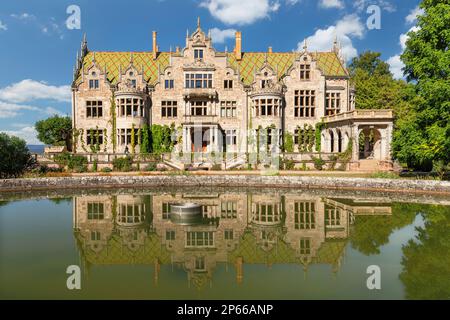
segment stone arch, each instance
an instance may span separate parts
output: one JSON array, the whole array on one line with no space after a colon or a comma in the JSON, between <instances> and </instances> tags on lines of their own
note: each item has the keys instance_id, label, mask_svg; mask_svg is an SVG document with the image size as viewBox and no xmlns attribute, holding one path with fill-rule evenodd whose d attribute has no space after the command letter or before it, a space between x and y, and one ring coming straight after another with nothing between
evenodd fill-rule
<instances>
[{"instance_id":1,"label":"stone arch","mask_svg":"<svg viewBox=\"0 0 450 320\"><path fill-rule=\"evenodd\" d=\"M342 151L343 153L343 147L342 134L340 129L337 129L336 131L337 135L336 133L337 138L336 136L337 142L337 152L341 153Z\"/></svg>"},{"instance_id":2,"label":"stone arch","mask_svg":"<svg viewBox=\"0 0 450 320\"><path fill-rule=\"evenodd\" d=\"M365 127L361 129L360 128L358 137L359 141L359 159L371 159L382 160L382 155L381 145L382 139L381 132L377 128L371 127Z\"/></svg>"},{"instance_id":3,"label":"stone arch","mask_svg":"<svg viewBox=\"0 0 450 320\"><path fill-rule=\"evenodd\" d=\"M336 152L335 151L335 141L336 137L333 131L334 130L329 130L329 151L332 153Z\"/></svg>"}]
</instances>

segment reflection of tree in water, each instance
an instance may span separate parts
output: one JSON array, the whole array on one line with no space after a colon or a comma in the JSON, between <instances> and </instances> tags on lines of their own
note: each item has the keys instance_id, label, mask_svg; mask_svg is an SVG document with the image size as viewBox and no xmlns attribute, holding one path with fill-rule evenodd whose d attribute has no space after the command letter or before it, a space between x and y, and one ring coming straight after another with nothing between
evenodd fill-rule
<instances>
[{"instance_id":1,"label":"reflection of tree in water","mask_svg":"<svg viewBox=\"0 0 450 320\"><path fill-rule=\"evenodd\" d=\"M69 198L51 198L47 200L49 200L55 204L59 205L60 204L67 203L71 203L72 201L72 197L67 197Z\"/></svg>"},{"instance_id":2,"label":"reflection of tree in water","mask_svg":"<svg viewBox=\"0 0 450 320\"><path fill-rule=\"evenodd\" d=\"M366 255L379 254L381 246L387 244L389 241L389 237L393 231L397 230L412 223L417 213L420 205L410 204L392 204L392 215L384 216L376 216L368 215L356 217L352 230L350 233L350 241L353 248Z\"/></svg>"},{"instance_id":3,"label":"reflection of tree in water","mask_svg":"<svg viewBox=\"0 0 450 320\"><path fill-rule=\"evenodd\" d=\"M10 202L8 201L0 201L0 208L1 206L5 206Z\"/></svg>"},{"instance_id":4,"label":"reflection of tree in water","mask_svg":"<svg viewBox=\"0 0 450 320\"><path fill-rule=\"evenodd\" d=\"M402 262L403 270L399 277L404 285L407 299L450 299L450 208L443 206L427 206L423 205L421 212L425 220L424 228L420 227L416 229L418 234L414 240L410 240L403 248L403 255Z\"/></svg>"}]
</instances>

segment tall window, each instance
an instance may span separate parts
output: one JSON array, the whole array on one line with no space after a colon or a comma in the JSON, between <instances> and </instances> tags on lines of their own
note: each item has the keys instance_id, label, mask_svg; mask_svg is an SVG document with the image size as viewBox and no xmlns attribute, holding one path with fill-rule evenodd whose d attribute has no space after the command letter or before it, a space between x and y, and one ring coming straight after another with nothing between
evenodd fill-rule
<instances>
[{"instance_id":1,"label":"tall window","mask_svg":"<svg viewBox=\"0 0 450 320\"><path fill-rule=\"evenodd\" d=\"M137 98L120 98L122 99L118 99L118 104L117 102L119 116L124 117L145 117L145 114L144 103L143 99Z\"/></svg>"},{"instance_id":2,"label":"tall window","mask_svg":"<svg viewBox=\"0 0 450 320\"><path fill-rule=\"evenodd\" d=\"M294 205L294 225L295 229L300 230L306 230L315 228L315 202L296 202Z\"/></svg>"},{"instance_id":3,"label":"tall window","mask_svg":"<svg viewBox=\"0 0 450 320\"><path fill-rule=\"evenodd\" d=\"M204 73L206 74L198 73L188 73L186 74L185 75L185 87L188 88L212 88L212 73Z\"/></svg>"},{"instance_id":4,"label":"tall window","mask_svg":"<svg viewBox=\"0 0 450 320\"><path fill-rule=\"evenodd\" d=\"M173 230L167 230L166 233L166 239L167 241L171 241L175 240L175 231Z\"/></svg>"},{"instance_id":5,"label":"tall window","mask_svg":"<svg viewBox=\"0 0 450 320\"><path fill-rule=\"evenodd\" d=\"M335 92L331 92L326 94L326 104L325 113L327 116L332 115L338 114L340 111L341 104L341 100L340 93Z\"/></svg>"},{"instance_id":6,"label":"tall window","mask_svg":"<svg viewBox=\"0 0 450 320\"><path fill-rule=\"evenodd\" d=\"M254 112L255 116L259 117L260 116L277 116L280 114L281 100L279 99L268 99L264 98L262 99L255 99L253 100L254 106Z\"/></svg>"},{"instance_id":7,"label":"tall window","mask_svg":"<svg viewBox=\"0 0 450 320\"><path fill-rule=\"evenodd\" d=\"M214 233L210 231L201 232L195 232L189 231L191 232L186 232L186 247L213 247L214 245Z\"/></svg>"},{"instance_id":8,"label":"tall window","mask_svg":"<svg viewBox=\"0 0 450 320\"><path fill-rule=\"evenodd\" d=\"M119 145L127 145L131 143L132 129L118 129L118 141ZM139 128L135 128L134 130L135 140L135 144L138 145L140 140L139 133Z\"/></svg>"},{"instance_id":9,"label":"tall window","mask_svg":"<svg viewBox=\"0 0 450 320\"><path fill-rule=\"evenodd\" d=\"M193 101L191 105L191 115L194 116L206 116L207 114L207 101Z\"/></svg>"},{"instance_id":10,"label":"tall window","mask_svg":"<svg viewBox=\"0 0 450 320\"><path fill-rule=\"evenodd\" d=\"M221 202L221 219L233 219L237 217L237 202L235 201L223 201L225 202Z\"/></svg>"},{"instance_id":11,"label":"tall window","mask_svg":"<svg viewBox=\"0 0 450 320\"><path fill-rule=\"evenodd\" d=\"M236 101L221 101L220 104L220 116L223 117L236 117L236 111L237 113L236 105Z\"/></svg>"},{"instance_id":12,"label":"tall window","mask_svg":"<svg viewBox=\"0 0 450 320\"><path fill-rule=\"evenodd\" d=\"M294 90L294 117L315 117L315 90Z\"/></svg>"},{"instance_id":13,"label":"tall window","mask_svg":"<svg viewBox=\"0 0 450 320\"><path fill-rule=\"evenodd\" d=\"M100 220L104 219L104 204L102 203L93 202L91 203L87 203L87 206L88 220Z\"/></svg>"},{"instance_id":14,"label":"tall window","mask_svg":"<svg viewBox=\"0 0 450 320\"><path fill-rule=\"evenodd\" d=\"M168 220L170 215L170 203L162 203L162 219L164 220Z\"/></svg>"},{"instance_id":15,"label":"tall window","mask_svg":"<svg viewBox=\"0 0 450 320\"><path fill-rule=\"evenodd\" d=\"M269 223L267 222L274 223L279 222L281 218L280 214L279 216L280 211L280 207L278 203L255 203L253 206L253 217L254 221L258 222Z\"/></svg>"},{"instance_id":16,"label":"tall window","mask_svg":"<svg viewBox=\"0 0 450 320\"><path fill-rule=\"evenodd\" d=\"M224 89L233 89L233 80L224 80Z\"/></svg>"},{"instance_id":17,"label":"tall window","mask_svg":"<svg viewBox=\"0 0 450 320\"><path fill-rule=\"evenodd\" d=\"M227 130L225 131L226 135L226 145L233 146L237 145L237 130L235 129L230 129L232 130Z\"/></svg>"},{"instance_id":18,"label":"tall window","mask_svg":"<svg viewBox=\"0 0 450 320\"><path fill-rule=\"evenodd\" d=\"M325 225L328 227L337 227L341 225L341 214L340 210L334 207L331 207L327 206L325 212Z\"/></svg>"},{"instance_id":19,"label":"tall window","mask_svg":"<svg viewBox=\"0 0 450 320\"><path fill-rule=\"evenodd\" d=\"M174 80L172 79L166 79L165 82L165 89L173 89L174 87Z\"/></svg>"},{"instance_id":20,"label":"tall window","mask_svg":"<svg viewBox=\"0 0 450 320\"><path fill-rule=\"evenodd\" d=\"M300 254L310 254L311 252L311 240L308 238L303 238L301 239L300 240Z\"/></svg>"},{"instance_id":21,"label":"tall window","mask_svg":"<svg viewBox=\"0 0 450 320\"><path fill-rule=\"evenodd\" d=\"M300 67L300 79L303 80L310 80L311 71L310 68L310 64L301 64Z\"/></svg>"},{"instance_id":22,"label":"tall window","mask_svg":"<svg viewBox=\"0 0 450 320\"><path fill-rule=\"evenodd\" d=\"M176 118L177 116L177 101L162 101L161 113L161 117L164 118Z\"/></svg>"},{"instance_id":23,"label":"tall window","mask_svg":"<svg viewBox=\"0 0 450 320\"><path fill-rule=\"evenodd\" d=\"M101 129L90 129L88 130L87 131L86 144L92 146L99 144L97 145L102 145L103 143L103 130Z\"/></svg>"},{"instance_id":24,"label":"tall window","mask_svg":"<svg viewBox=\"0 0 450 320\"><path fill-rule=\"evenodd\" d=\"M231 229L225 229L224 232L224 239L227 240L233 240L233 230Z\"/></svg>"},{"instance_id":25,"label":"tall window","mask_svg":"<svg viewBox=\"0 0 450 320\"><path fill-rule=\"evenodd\" d=\"M101 236L100 232L96 231L92 231L91 234L91 240L93 241L97 241L101 240Z\"/></svg>"},{"instance_id":26,"label":"tall window","mask_svg":"<svg viewBox=\"0 0 450 320\"><path fill-rule=\"evenodd\" d=\"M86 114L87 118L97 118L103 117L103 114L102 101L86 101Z\"/></svg>"},{"instance_id":27,"label":"tall window","mask_svg":"<svg viewBox=\"0 0 450 320\"><path fill-rule=\"evenodd\" d=\"M203 50L201 49L194 49L194 58L197 59L203 59Z\"/></svg>"},{"instance_id":28,"label":"tall window","mask_svg":"<svg viewBox=\"0 0 450 320\"><path fill-rule=\"evenodd\" d=\"M89 88L92 89L98 89L99 87L99 80L89 80Z\"/></svg>"}]
</instances>

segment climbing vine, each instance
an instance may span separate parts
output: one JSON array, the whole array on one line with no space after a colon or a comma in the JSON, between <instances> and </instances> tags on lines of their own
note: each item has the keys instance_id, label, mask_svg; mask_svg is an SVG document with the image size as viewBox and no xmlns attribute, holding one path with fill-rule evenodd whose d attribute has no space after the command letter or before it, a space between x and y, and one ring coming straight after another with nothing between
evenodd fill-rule
<instances>
[{"instance_id":1,"label":"climbing vine","mask_svg":"<svg viewBox=\"0 0 450 320\"><path fill-rule=\"evenodd\" d=\"M110 112L111 118L110 123L112 127L111 142L113 146L113 151L115 154L116 150L117 143L116 136L116 111L115 96L113 92L111 99L110 108Z\"/></svg>"},{"instance_id":2,"label":"climbing vine","mask_svg":"<svg viewBox=\"0 0 450 320\"><path fill-rule=\"evenodd\" d=\"M149 127L150 126L146 125L141 129L142 141L142 142L140 145L140 152L141 154L145 154L150 152L150 142L149 131Z\"/></svg>"},{"instance_id":3,"label":"climbing vine","mask_svg":"<svg viewBox=\"0 0 450 320\"><path fill-rule=\"evenodd\" d=\"M107 137L108 133L107 129L104 129L104 139L103 143L104 145L103 152L107 153L105 152L107 152L107 147L108 141Z\"/></svg>"},{"instance_id":4,"label":"climbing vine","mask_svg":"<svg viewBox=\"0 0 450 320\"><path fill-rule=\"evenodd\" d=\"M326 128L326 127L325 123L321 122L320 122L316 124L315 133L315 148L317 152L320 152L321 150L321 134L322 130Z\"/></svg>"},{"instance_id":5,"label":"climbing vine","mask_svg":"<svg viewBox=\"0 0 450 320\"><path fill-rule=\"evenodd\" d=\"M136 147L135 142L136 138L135 135L135 126L133 122L131 130L131 153L134 154L135 154L135 145Z\"/></svg>"},{"instance_id":6,"label":"climbing vine","mask_svg":"<svg viewBox=\"0 0 450 320\"><path fill-rule=\"evenodd\" d=\"M299 125L297 128L298 140L298 144L299 152L313 152L314 146L316 142L315 139L315 131L312 125L304 124L303 128L302 129Z\"/></svg>"},{"instance_id":7,"label":"climbing vine","mask_svg":"<svg viewBox=\"0 0 450 320\"><path fill-rule=\"evenodd\" d=\"M286 132L284 136L284 147L283 145L284 152L286 152L290 153L294 152L294 142L292 133Z\"/></svg>"}]
</instances>

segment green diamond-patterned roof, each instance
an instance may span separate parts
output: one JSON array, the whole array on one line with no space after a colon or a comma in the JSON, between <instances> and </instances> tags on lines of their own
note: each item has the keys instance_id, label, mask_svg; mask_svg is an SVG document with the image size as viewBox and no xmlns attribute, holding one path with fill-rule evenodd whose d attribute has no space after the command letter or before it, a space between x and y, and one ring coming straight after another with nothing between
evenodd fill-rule
<instances>
[{"instance_id":1,"label":"green diamond-patterned roof","mask_svg":"<svg viewBox=\"0 0 450 320\"><path fill-rule=\"evenodd\" d=\"M239 71L242 80L247 86L253 82L254 74L255 70L259 70L264 64L267 56L267 62L273 70L278 72L278 78L282 78L293 64L299 53L294 52L280 53L247 52L242 53L242 59L238 61L233 53L228 53L228 61L231 67ZM316 52L312 54L313 59L317 61L318 68L322 71L325 76L347 76L348 74L335 52Z\"/></svg>"},{"instance_id":2,"label":"green diamond-patterned roof","mask_svg":"<svg viewBox=\"0 0 450 320\"><path fill-rule=\"evenodd\" d=\"M134 66L140 71L144 67L144 78L149 84L154 85L158 79L158 66L161 71L165 69L169 64L170 52L159 52L155 61L152 52L95 52L95 60L98 65L103 71L106 65L108 79L112 84L116 84L118 80L119 68L123 71L129 66L130 60L130 56L132 55ZM241 60L237 61L234 53L228 53L228 62L230 66L239 72L244 84L249 85L253 82L254 72L263 66L267 58L267 62L273 70L278 71L278 77L282 78L295 61L299 54L295 52L279 53L249 52L243 52ZM348 74L335 52L316 52L311 54L313 58L317 61L318 68L322 71L325 76L347 76ZM83 64L85 69L89 68L92 64L94 52L90 52L83 58ZM81 80L79 76L75 83L79 84Z\"/></svg>"},{"instance_id":3,"label":"green diamond-patterned roof","mask_svg":"<svg viewBox=\"0 0 450 320\"><path fill-rule=\"evenodd\" d=\"M95 52L95 61L102 71L103 71L106 66L108 80L113 84L117 84L120 67L123 73L130 64L130 58L132 55L133 64L140 73L143 66L144 72L144 79L150 84L155 84L158 79L158 64L161 71L164 70L169 64L169 59L170 53L164 52L158 53L156 61L155 59L154 61L152 52ZM92 64L94 56L94 52L90 52L83 58L83 64L85 69L89 68ZM76 82L79 83L80 79Z\"/></svg>"},{"instance_id":4,"label":"green diamond-patterned roof","mask_svg":"<svg viewBox=\"0 0 450 320\"><path fill-rule=\"evenodd\" d=\"M115 234L107 241L107 247L103 248L100 252L96 252L87 247L83 249L82 239L78 239L82 245L78 248L82 249L82 253L87 262L94 265L126 265L130 264L141 265L150 265L154 263L156 258L161 264L166 264L170 263L170 254L161 243L159 236L155 234L149 234L145 241L144 245L134 250L130 250L128 246L123 243L123 238L119 235Z\"/></svg>"}]
</instances>

